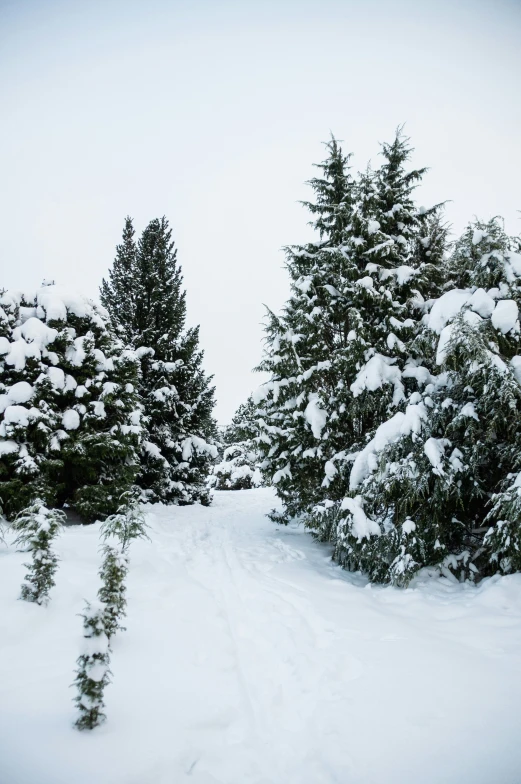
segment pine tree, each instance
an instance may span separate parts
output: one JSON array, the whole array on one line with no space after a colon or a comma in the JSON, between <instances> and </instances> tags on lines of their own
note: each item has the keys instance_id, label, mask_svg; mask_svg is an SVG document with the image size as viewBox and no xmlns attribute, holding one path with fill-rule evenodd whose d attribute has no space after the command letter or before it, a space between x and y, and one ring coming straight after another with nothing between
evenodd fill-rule
<instances>
[{"instance_id":1,"label":"pine tree","mask_svg":"<svg viewBox=\"0 0 521 784\"><path fill-rule=\"evenodd\" d=\"M120 335L127 345L131 345L133 337L133 328L135 317L135 302L133 298L128 296L129 288L135 285L137 273L137 249L134 237L135 233L131 217L127 216L123 232L122 243L116 247L116 257L112 268L109 272L109 281L103 280L100 289L100 299L102 304L109 312L113 329Z\"/></svg>"},{"instance_id":2,"label":"pine tree","mask_svg":"<svg viewBox=\"0 0 521 784\"><path fill-rule=\"evenodd\" d=\"M137 496L135 491L128 491L120 496L117 512L104 520L100 528L100 534L102 539L106 542L112 540L118 541L122 551L126 551L131 542L135 539L143 538L148 539L147 529L148 527L143 513L139 505Z\"/></svg>"},{"instance_id":3,"label":"pine tree","mask_svg":"<svg viewBox=\"0 0 521 784\"><path fill-rule=\"evenodd\" d=\"M424 566L435 566L472 579L498 571L508 572L519 564L520 520L516 480L521 467L519 429L512 426L521 410L521 389L516 361L520 348L518 311L521 300L521 267L511 249L511 242L495 219L487 224L474 222L456 244L448 267L450 279L461 287L449 290L433 303L424 321L425 363L414 368L423 389L410 394L407 408L381 425L374 438L356 458L351 475L352 497L346 498L338 531L337 558L353 569L364 569L373 580L405 584Z\"/></svg>"},{"instance_id":4,"label":"pine tree","mask_svg":"<svg viewBox=\"0 0 521 784\"><path fill-rule=\"evenodd\" d=\"M140 396L143 404L147 434L143 444L138 482L147 500L184 504L196 502L209 503L210 497L206 480L217 452L214 442L216 430L212 414L214 403L214 390L202 368L203 355L199 348L199 331L196 327L185 331L186 299L181 271L167 219L152 220L145 229L134 250L133 240L126 228L125 252L119 250L112 275L113 285L102 288L102 299L114 323L119 323L141 360ZM116 284L116 274L123 265L123 257L132 271L132 283L120 288Z\"/></svg>"},{"instance_id":5,"label":"pine tree","mask_svg":"<svg viewBox=\"0 0 521 784\"><path fill-rule=\"evenodd\" d=\"M126 630L121 624L121 620L126 614L126 590L125 581L129 566L128 554L119 547L105 545L103 549L103 560L99 575L102 581L102 585L98 592L98 600L102 603L104 608L103 623L106 634L110 642L111 637L119 630Z\"/></svg>"},{"instance_id":6,"label":"pine tree","mask_svg":"<svg viewBox=\"0 0 521 784\"><path fill-rule=\"evenodd\" d=\"M288 251L288 268L292 281L292 295L281 317L270 314L267 330L267 348L260 369L271 373L271 378L258 395L264 398L260 442L264 458L262 466L284 503L283 521L302 515L307 526L321 539L336 539L338 509L347 489L352 460L390 413L404 407L407 387L416 388L415 373L404 373L425 304L444 281L439 267L445 250L446 233L436 216L438 209L418 210L411 195L425 170L405 170L411 151L400 130L392 145L383 145L384 164L375 173L369 169L354 181L340 169L337 160L342 155L337 145L329 144L330 159L323 165L325 176L313 211L320 216L315 223L321 242ZM340 205L325 206L328 192L337 200L342 187L346 188ZM341 215L328 235L329 214ZM338 182L330 182L332 171Z\"/></svg>"},{"instance_id":7,"label":"pine tree","mask_svg":"<svg viewBox=\"0 0 521 784\"><path fill-rule=\"evenodd\" d=\"M138 496L135 490L123 494L120 499L120 505L116 514L109 516L102 524L100 530L101 537L104 542L103 551L104 557L99 574L102 580L102 584L98 592L98 598L104 609L103 620L105 632L109 640L118 630L125 630L120 621L126 614L126 590L125 581L129 567L128 549L133 540L141 538L148 538L146 521L138 502Z\"/></svg>"},{"instance_id":8,"label":"pine tree","mask_svg":"<svg viewBox=\"0 0 521 784\"><path fill-rule=\"evenodd\" d=\"M50 510L38 499L32 505L20 512L12 523L12 529L19 533L14 544L25 546L32 555L32 564L24 564L29 570L21 590L21 598L45 606L49 600L49 592L55 584L54 577L58 564L58 558L52 549L53 542L61 530L65 516L60 510Z\"/></svg>"},{"instance_id":9,"label":"pine tree","mask_svg":"<svg viewBox=\"0 0 521 784\"><path fill-rule=\"evenodd\" d=\"M103 699L105 687L110 683L110 664L109 641L105 631L105 606L100 603L87 603L83 614L84 638L84 649L77 662L78 667L74 684L78 691L75 701L80 714L75 723L76 729L93 729L103 723L106 719Z\"/></svg>"},{"instance_id":10,"label":"pine tree","mask_svg":"<svg viewBox=\"0 0 521 784\"><path fill-rule=\"evenodd\" d=\"M257 419L257 407L250 395L246 403L240 405L233 417L230 425L225 428L223 434L223 443L222 458L214 467L210 483L213 488L219 490L237 490L258 487L262 484L262 476L258 466L260 458L257 441L259 430Z\"/></svg>"},{"instance_id":11,"label":"pine tree","mask_svg":"<svg viewBox=\"0 0 521 784\"><path fill-rule=\"evenodd\" d=\"M353 267L344 246L343 233L351 219L355 188L348 166L349 156L344 156L340 144L333 138L326 145L328 157L319 167L323 176L309 181L315 195L315 203L305 203L315 217L313 225L319 235L317 241L303 246L293 246L286 249L288 271L291 283L291 295L280 317L269 311L266 329L266 348L259 369L270 374L270 380L255 394L260 412L259 446L263 459L261 464L267 483L275 485L284 507L282 515L272 513L272 518L283 522L308 510L323 497L322 483L336 468L331 459L335 454L335 447L326 442L331 431L326 426L328 408L335 399L346 347L349 342L344 294L346 283L361 276Z\"/></svg>"},{"instance_id":12,"label":"pine tree","mask_svg":"<svg viewBox=\"0 0 521 784\"><path fill-rule=\"evenodd\" d=\"M133 352L126 350L110 328L102 312L89 299L49 284L30 296L6 291L0 299L3 334L0 338L0 459L1 498L6 516L9 520L39 497L47 507L70 508L87 522L114 512L120 494L131 487L138 470L138 453L141 437L139 404L137 395L138 361Z\"/></svg>"}]
</instances>

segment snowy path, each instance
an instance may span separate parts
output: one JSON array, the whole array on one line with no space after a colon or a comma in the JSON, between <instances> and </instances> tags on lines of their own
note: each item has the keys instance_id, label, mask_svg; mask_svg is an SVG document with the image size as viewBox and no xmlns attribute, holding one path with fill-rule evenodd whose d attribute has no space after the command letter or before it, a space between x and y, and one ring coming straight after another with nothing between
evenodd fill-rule
<instances>
[{"instance_id":1,"label":"snowy path","mask_svg":"<svg viewBox=\"0 0 521 784\"><path fill-rule=\"evenodd\" d=\"M106 692L108 723L91 734L73 731L72 677L80 640L82 599L95 597L97 586L97 526L67 529L60 541L61 564L51 604L46 610L16 600L25 556L0 547L0 784L223 784L517 784L521 783L521 575L486 582L478 590L433 580L407 591L366 586L362 578L348 575L330 562L328 548L316 543L299 528L278 528L263 517L274 501L270 490L218 493L211 509L154 507L149 516L152 541L132 545L127 630L116 640L112 659L113 683Z\"/></svg>"}]
</instances>

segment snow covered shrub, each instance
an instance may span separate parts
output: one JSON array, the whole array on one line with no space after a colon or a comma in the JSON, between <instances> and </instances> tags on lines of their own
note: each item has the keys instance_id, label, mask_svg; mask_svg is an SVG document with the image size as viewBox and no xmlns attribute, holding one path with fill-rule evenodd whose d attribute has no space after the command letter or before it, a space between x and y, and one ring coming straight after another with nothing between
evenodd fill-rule
<instances>
[{"instance_id":1,"label":"snow covered shrub","mask_svg":"<svg viewBox=\"0 0 521 784\"><path fill-rule=\"evenodd\" d=\"M430 346L421 365L411 360L405 367L402 378L412 373L423 388L410 394L406 408L378 427L373 437L355 457L350 477L350 496L343 501L336 534L336 558L353 569L363 569L375 580L404 584L423 566L439 566L464 578L475 578L497 572L504 573L520 568L521 512L517 478L521 469L521 373L519 309L521 302L521 257L511 250L513 243L496 219L486 224L474 222L455 247L448 269L455 286L433 302L423 321L423 346Z\"/></svg>"},{"instance_id":2,"label":"snow covered shrub","mask_svg":"<svg viewBox=\"0 0 521 784\"><path fill-rule=\"evenodd\" d=\"M134 539L143 538L148 538L147 531L147 524L143 513L138 503L135 491L129 491L121 495L119 501L119 505L116 513L106 518L102 524L100 530L101 538L106 541L113 539L119 542L122 550L126 550L129 545Z\"/></svg>"},{"instance_id":3,"label":"snow covered shrub","mask_svg":"<svg viewBox=\"0 0 521 784\"><path fill-rule=\"evenodd\" d=\"M51 510L38 500L18 514L12 524L12 528L18 533L15 544L25 546L33 558L31 564L24 564L29 570L22 585L21 598L45 606L49 600L49 591L55 585L54 576L57 569L58 559L52 548L54 540L61 530L65 516L60 510Z\"/></svg>"},{"instance_id":4,"label":"snow covered shrub","mask_svg":"<svg viewBox=\"0 0 521 784\"><path fill-rule=\"evenodd\" d=\"M107 719L103 711L104 707L103 697L105 688L110 682L110 669L109 640L105 631L105 606L100 603L87 603L83 614L84 638L83 650L77 662L78 667L74 684L79 692L74 699L80 714L74 725L79 729L92 729L101 724Z\"/></svg>"},{"instance_id":5,"label":"snow covered shrub","mask_svg":"<svg viewBox=\"0 0 521 784\"><path fill-rule=\"evenodd\" d=\"M127 553L119 547L105 545L103 549L103 560L99 575L102 581L102 585L98 592L98 600L103 604L104 610L103 621L105 632L109 640L119 630L126 630L121 624L121 619L125 616L126 600L126 592L125 579L128 572L129 562Z\"/></svg>"},{"instance_id":6,"label":"snow covered shrub","mask_svg":"<svg viewBox=\"0 0 521 784\"><path fill-rule=\"evenodd\" d=\"M211 484L216 490L237 490L258 487L262 484L262 474L257 466L258 456L257 451L252 451L248 444L235 444L224 449L221 461L214 466Z\"/></svg>"},{"instance_id":7,"label":"snow covered shrub","mask_svg":"<svg viewBox=\"0 0 521 784\"><path fill-rule=\"evenodd\" d=\"M138 453L140 442L140 408L137 395L138 361L133 352L125 350L109 326L106 314L89 299L53 285L40 287L35 294L5 291L0 297L0 495L5 514L9 520L38 497L49 507L70 507L88 522L116 511L119 495L131 486L139 469Z\"/></svg>"},{"instance_id":8,"label":"snow covered shrub","mask_svg":"<svg viewBox=\"0 0 521 784\"><path fill-rule=\"evenodd\" d=\"M122 495L117 513L108 517L102 524L100 532L105 544L103 549L104 559L99 574L102 580L102 585L98 593L98 598L104 608L104 627L109 641L118 629L124 629L120 622L125 615L126 601L126 591L125 580L129 567L128 549L131 542L138 538L148 538L146 530L147 526L145 519L137 500L137 488Z\"/></svg>"},{"instance_id":9,"label":"snow covered shrub","mask_svg":"<svg viewBox=\"0 0 521 784\"><path fill-rule=\"evenodd\" d=\"M216 427L212 415L214 403L214 389L202 368L203 352L199 349L199 328L185 329L186 301L182 275L167 218L151 221L136 244L131 218L127 218L124 231L108 281L103 281L100 300L108 310L114 329L139 356L141 367L139 393L144 412L143 422L145 430L141 453L141 466L137 481L143 492L144 499L153 502L188 504L199 502L209 505L211 497L206 481L218 452L215 445Z\"/></svg>"},{"instance_id":10,"label":"snow covered shrub","mask_svg":"<svg viewBox=\"0 0 521 784\"><path fill-rule=\"evenodd\" d=\"M222 459L214 466L212 475L210 479L210 485L219 490L230 490L249 489L260 486L262 482L262 475L258 466L260 458L258 451L257 439L259 430L257 422L257 407L250 396L245 404L240 406L234 416L230 425L224 429L223 438L225 447L222 454Z\"/></svg>"}]
</instances>

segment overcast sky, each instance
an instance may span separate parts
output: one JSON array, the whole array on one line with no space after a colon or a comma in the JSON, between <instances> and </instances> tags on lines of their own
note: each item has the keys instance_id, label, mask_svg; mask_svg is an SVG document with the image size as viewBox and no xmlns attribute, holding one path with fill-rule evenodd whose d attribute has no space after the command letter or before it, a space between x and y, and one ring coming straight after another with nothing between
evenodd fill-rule
<instances>
[{"instance_id":1,"label":"overcast sky","mask_svg":"<svg viewBox=\"0 0 521 784\"><path fill-rule=\"evenodd\" d=\"M414 0L329 0L157 1L0 0L0 247L1 287L32 288L46 278L73 285L92 297L111 264L126 214L132 215L139 232L150 219L165 214L172 224L187 287L189 324L200 323L206 369L216 377L218 419L224 424L261 379L250 372L261 358L263 303L280 309L289 291L281 246L306 241L308 216L297 200L310 196L304 183L313 174L312 163L323 159L322 143L332 130L354 156L356 169L377 158L380 141L392 139L396 126L404 122L415 149L414 164L431 167L417 198L425 205L451 198L446 214L457 231L473 216L505 215L509 232L519 233L521 201L521 2L502 0Z\"/></svg>"}]
</instances>

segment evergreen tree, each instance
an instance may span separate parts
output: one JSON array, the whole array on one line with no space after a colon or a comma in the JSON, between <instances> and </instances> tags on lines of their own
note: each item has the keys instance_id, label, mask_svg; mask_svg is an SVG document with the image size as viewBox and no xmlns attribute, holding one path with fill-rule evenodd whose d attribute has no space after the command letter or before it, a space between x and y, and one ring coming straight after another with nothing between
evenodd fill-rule
<instances>
[{"instance_id":1,"label":"evergreen tree","mask_svg":"<svg viewBox=\"0 0 521 784\"><path fill-rule=\"evenodd\" d=\"M344 305L344 291L347 281L360 277L345 249L343 233L351 218L356 190L348 168L349 156L344 156L340 146L334 138L326 146L328 157L319 167L322 176L309 181L316 197L314 203L305 204L315 216L313 225L318 235L317 240L304 246L293 246L286 249L288 271L291 284L291 295L280 317L269 311L266 332L266 348L259 370L269 373L270 379L255 396L260 410L259 446L263 459L261 464L267 484L274 484L284 505L283 515L273 513L272 517L283 522L308 510L323 497L322 482L335 467L331 460L336 450L327 441L330 431L326 426L328 408L336 396L343 348L348 344L347 320Z\"/></svg>"},{"instance_id":2,"label":"evergreen tree","mask_svg":"<svg viewBox=\"0 0 521 784\"><path fill-rule=\"evenodd\" d=\"M139 505L135 491L129 491L120 496L120 503L116 513L106 518L103 522L100 529L101 538L105 541L116 540L118 541L122 551L126 551L131 542L135 539L142 538L148 538L147 531L148 527L143 513Z\"/></svg>"},{"instance_id":3,"label":"evergreen tree","mask_svg":"<svg viewBox=\"0 0 521 784\"><path fill-rule=\"evenodd\" d=\"M232 490L249 489L260 486L262 482L262 476L258 466L260 459L257 442L259 429L257 419L257 407L250 395L246 403L240 405L233 417L231 423L224 430L223 436L224 448L222 452L222 459L213 467L213 474L210 480L211 486L219 490Z\"/></svg>"},{"instance_id":4,"label":"evergreen tree","mask_svg":"<svg viewBox=\"0 0 521 784\"><path fill-rule=\"evenodd\" d=\"M75 723L76 729L93 729L103 723L106 719L103 699L105 687L110 683L110 664L109 641L105 631L105 606L100 603L87 604L83 614L84 638L84 649L77 662L78 667L74 684L78 691L75 702L79 711L79 716Z\"/></svg>"},{"instance_id":5,"label":"evergreen tree","mask_svg":"<svg viewBox=\"0 0 521 784\"><path fill-rule=\"evenodd\" d=\"M127 553L119 547L105 545L103 549L103 560L99 575L102 581L102 585L98 592L98 599L104 606L103 624L109 643L111 638L118 630L126 630L121 624L121 620L126 614L126 592L125 579L128 572L129 564Z\"/></svg>"},{"instance_id":6,"label":"evergreen tree","mask_svg":"<svg viewBox=\"0 0 521 784\"><path fill-rule=\"evenodd\" d=\"M424 321L423 345L426 349L425 364L413 367L423 390L410 393L407 409L383 423L355 461L351 475L351 496L345 499L337 533L337 559L354 569L363 569L375 580L406 584L423 566L437 566L463 577L475 577L519 567L520 518L516 484L521 466L519 429L512 426L520 414L521 390L517 357L520 350L518 311L521 300L521 259L511 251L511 242L496 219L486 224L474 222L456 244L449 265L450 278L461 287L446 291L432 306Z\"/></svg>"},{"instance_id":7,"label":"evergreen tree","mask_svg":"<svg viewBox=\"0 0 521 784\"><path fill-rule=\"evenodd\" d=\"M117 513L109 517L102 523L100 531L102 540L106 543L103 548L104 558L99 574L102 580L102 584L98 593L98 600L103 603L104 611L103 619L106 636L110 639L118 629L125 630L120 621L126 614L126 590L125 581L129 567L128 549L131 542L139 538L148 538L146 521L138 502L137 494L135 490L122 495Z\"/></svg>"},{"instance_id":8,"label":"evergreen tree","mask_svg":"<svg viewBox=\"0 0 521 784\"><path fill-rule=\"evenodd\" d=\"M115 262L110 285L103 284L102 299L114 323L119 324L133 348L137 349L141 362L140 394L144 410L147 435L143 445L138 482L147 500L184 504L196 502L209 503L210 497L206 480L217 452L214 442L216 430L212 414L214 403L214 390L202 368L203 355L199 348L199 328L185 330L186 300L181 271L167 219L150 221L135 248L127 224L122 245ZM133 269L131 282L118 288L120 269Z\"/></svg>"},{"instance_id":9,"label":"evergreen tree","mask_svg":"<svg viewBox=\"0 0 521 784\"><path fill-rule=\"evenodd\" d=\"M3 333L0 337L0 492L5 513L9 520L39 497L47 507L70 508L87 522L116 511L118 497L132 485L138 469L138 453L141 435L139 402L137 397L138 361L133 352L126 350L110 328L102 312L89 299L49 284L30 296L6 291L0 299L0 325Z\"/></svg>"},{"instance_id":10,"label":"evergreen tree","mask_svg":"<svg viewBox=\"0 0 521 784\"><path fill-rule=\"evenodd\" d=\"M58 564L58 558L52 549L54 540L61 530L65 514L59 510L50 510L38 499L30 506L18 514L12 525L13 530L19 533L14 543L26 547L32 555L32 564L24 564L29 570L21 590L21 598L45 606L49 600L49 591L55 584L54 577Z\"/></svg>"},{"instance_id":11,"label":"evergreen tree","mask_svg":"<svg viewBox=\"0 0 521 784\"><path fill-rule=\"evenodd\" d=\"M133 337L133 328L135 317L135 302L133 298L128 296L129 288L135 285L137 273L137 248L134 238L135 232L131 218L127 215L123 232L122 243L116 247L116 257L112 268L109 272L109 281L103 280L100 290L100 299L102 304L109 312L113 329L120 335L127 345L131 345Z\"/></svg>"},{"instance_id":12,"label":"evergreen tree","mask_svg":"<svg viewBox=\"0 0 521 784\"><path fill-rule=\"evenodd\" d=\"M303 515L306 524L320 539L336 538L336 517L347 487L352 459L391 412L405 406L406 388L417 384L414 375L402 374L427 300L438 291L444 277L439 269L447 235L436 218L437 208L417 210L412 195L425 170L407 171L405 167L411 151L400 130L392 145L383 145L384 164L376 173L368 169L355 181L346 173L347 161L334 141L328 146L330 157L323 166L324 181L311 181L315 190L321 184L314 210L320 242L288 251L288 268L292 282L292 295L280 318L270 313L265 357L259 368L272 374L258 397L264 397L260 442L264 459L262 464L268 480L274 483L285 507L281 520ZM327 194L331 194L332 204L326 206ZM342 216L333 223L328 215ZM344 170L337 163L342 158ZM343 186L343 197L337 202Z\"/></svg>"}]
</instances>

